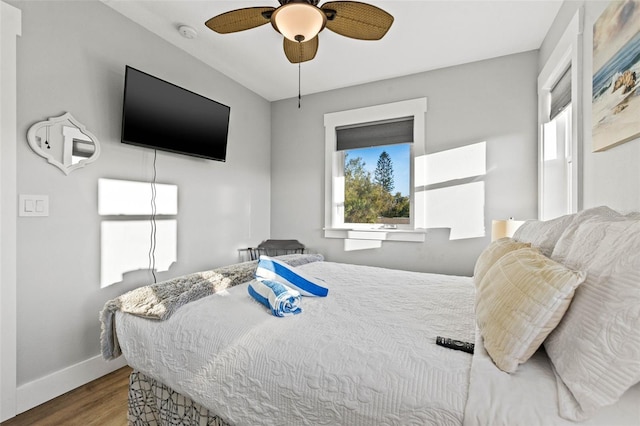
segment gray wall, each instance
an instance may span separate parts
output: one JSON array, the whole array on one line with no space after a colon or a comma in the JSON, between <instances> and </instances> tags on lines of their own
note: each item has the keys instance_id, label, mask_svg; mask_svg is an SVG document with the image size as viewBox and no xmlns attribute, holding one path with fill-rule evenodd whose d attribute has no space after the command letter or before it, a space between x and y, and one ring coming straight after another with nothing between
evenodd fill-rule
<instances>
[{"instance_id":1,"label":"gray wall","mask_svg":"<svg viewBox=\"0 0 640 426\"><path fill-rule=\"evenodd\" d=\"M271 238L294 238L325 255L328 260L432 272L471 275L476 258L489 241L492 219L531 218L537 215L537 132L536 128L537 106L536 84L537 52L529 52L358 86L302 97L302 109L297 109L297 98L272 103L272 193ZM428 154L483 141L487 141L487 164L485 210L486 237L449 242L447 232L440 230L430 232L425 243L383 242L383 248L345 253L342 240L323 238L324 210L324 137L323 114L380 104L420 97L428 97L428 110L426 116L426 142Z\"/></svg>"},{"instance_id":2,"label":"gray wall","mask_svg":"<svg viewBox=\"0 0 640 426\"><path fill-rule=\"evenodd\" d=\"M640 142L640 138L625 143L602 152L592 153L592 130L591 109L593 68L592 64L593 52L593 24L610 2L606 1L565 1L562 6L540 49L539 68L543 67L554 49L568 24L578 9L582 7L584 12L583 55L584 60L583 75L583 111L584 115L583 128L583 180L584 208L606 205L621 211L640 211Z\"/></svg>"},{"instance_id":3,"label":"gray wall","mask_svg":"<svg viewBox=\"0 0 640 426\"><path fill-rule=\"evenodd\" d=\"M106 301L137 286L150 283L150 275L142 271L104 289L100 289L100 217L97 210L97 186L99 177L149 182L152 175L152 150L120 144L120 132L124 71L126 63L230 106L231 116L227 163L218 162L159 152L157 160L158 182L178 185L178 225L177 262L168 272L158 275L163 279L234 262L238 259L237 249L267 238L270 233L270 103L139 26L97 1L19 1L11 3L23 11L23 34L18 41L18 134L25 136L18 141L18 194L48 194L50 201L49 218L18 218L18 295L18 386L100 354L98 313ZM69 111L102 141L102 154L98 161L67 176L30 150L26 140L27 129L34 123Z\"/></svg>"}]
</instances>

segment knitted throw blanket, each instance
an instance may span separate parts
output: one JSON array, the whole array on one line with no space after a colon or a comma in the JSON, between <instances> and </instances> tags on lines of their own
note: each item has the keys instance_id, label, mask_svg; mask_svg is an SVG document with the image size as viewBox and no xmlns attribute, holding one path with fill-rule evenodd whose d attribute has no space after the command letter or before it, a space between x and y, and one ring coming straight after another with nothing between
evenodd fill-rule
<instances>
[{"instance_id":1,"label":"knitted throw blanket","mask_svg":"<svg viewBox=\"0 0 640 426\"><path fill-rule=\"evenodd\" d=\"M235 264L201 272L186 275L162 282L140 287L107 302L100 313L101 329L101 350L103 358L107 360L114 359L121 355L121 350L118 342L115 325L115 312L119 311L155 320L166 320L179 308L187 303L210 295L230 287L253 280L258 260ZM292 266L298 266L304 264L323 260L323 256L318 254L293 254L276 257L280 260Z\"/></svg>"}]
</instances>

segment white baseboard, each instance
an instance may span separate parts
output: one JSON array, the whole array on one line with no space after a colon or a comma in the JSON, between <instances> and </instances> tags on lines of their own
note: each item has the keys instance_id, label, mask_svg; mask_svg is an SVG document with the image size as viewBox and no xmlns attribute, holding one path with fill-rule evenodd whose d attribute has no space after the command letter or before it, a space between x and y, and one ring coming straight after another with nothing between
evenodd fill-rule
<instances>
[{"instance_id":1,"label":"white baseboard","mask_svg":"<svg viewBox=\"0 0 640 426\"><path fill-rule=\"evenodd\" d=\"M126 361L123 356L111 361L106 361L99 355L50 374L20 386L16 389L16 410L18 414L28 410L105 375L126 365Z\"/></svg>"}]
</instances>

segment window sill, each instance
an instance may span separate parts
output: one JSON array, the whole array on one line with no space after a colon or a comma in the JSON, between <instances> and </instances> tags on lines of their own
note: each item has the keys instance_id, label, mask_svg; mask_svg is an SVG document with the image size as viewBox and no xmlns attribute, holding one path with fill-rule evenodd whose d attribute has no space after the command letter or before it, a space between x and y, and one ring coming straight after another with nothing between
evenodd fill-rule
<instances>
[{"instance_id":1,"label":"window sill","mask_svg":"<svg viewBox=\"0 0 640 426\"><path fill-rule=\"evenodd\" d=\"M333 238L355 240L390 241L415 242L425 242L426 230L391 229L377 228L379 229L363 229L341 228L324 228L324 238Z\"/></svg>"}]
</instances>

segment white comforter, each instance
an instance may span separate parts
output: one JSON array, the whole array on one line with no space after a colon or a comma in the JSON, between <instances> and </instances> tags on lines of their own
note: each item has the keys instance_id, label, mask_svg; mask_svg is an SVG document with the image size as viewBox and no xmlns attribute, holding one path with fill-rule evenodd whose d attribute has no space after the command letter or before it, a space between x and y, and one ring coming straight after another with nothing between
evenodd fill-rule
<instances>
[{"instance_id":1,"label":"white comforter","mask_svg":"<svg viewBox=\"0 0 640 426\"><path fill-rule=\"evenodd\" d=\"M473 287L470 278L400 271L318 261L299 267L307 273L325 280L330 291L327 298L303 298L301 315L282 318L272 316L248 295L246 284L186 305L165 321L159 322L117 312L116 326L124 356L132 367L190 397L230 423L241 425L276 424L317 425L460 425L463 421L472 355L434 345L437 334L474 342Z\"/></svg>"},{"instance_id":2,"label":"white comforter","mask_svg":"<svg viewBox=\"0 0 640 426\"><path fill-rule=\"evenodd\" d=\"M515 373L511 374L500 371L495 365L482 345L482 336L477 332L476 343L472 365L468 398L464 422L464 426L616 426L640 426L640 384L629 389L618 403L600 410L594 417L584 422L578 423L561 418L558 413L558 396L556 379L550 362L543 349L539 350L535 355L524 364L520 365Z\"/></svg>"}]
</instances>

